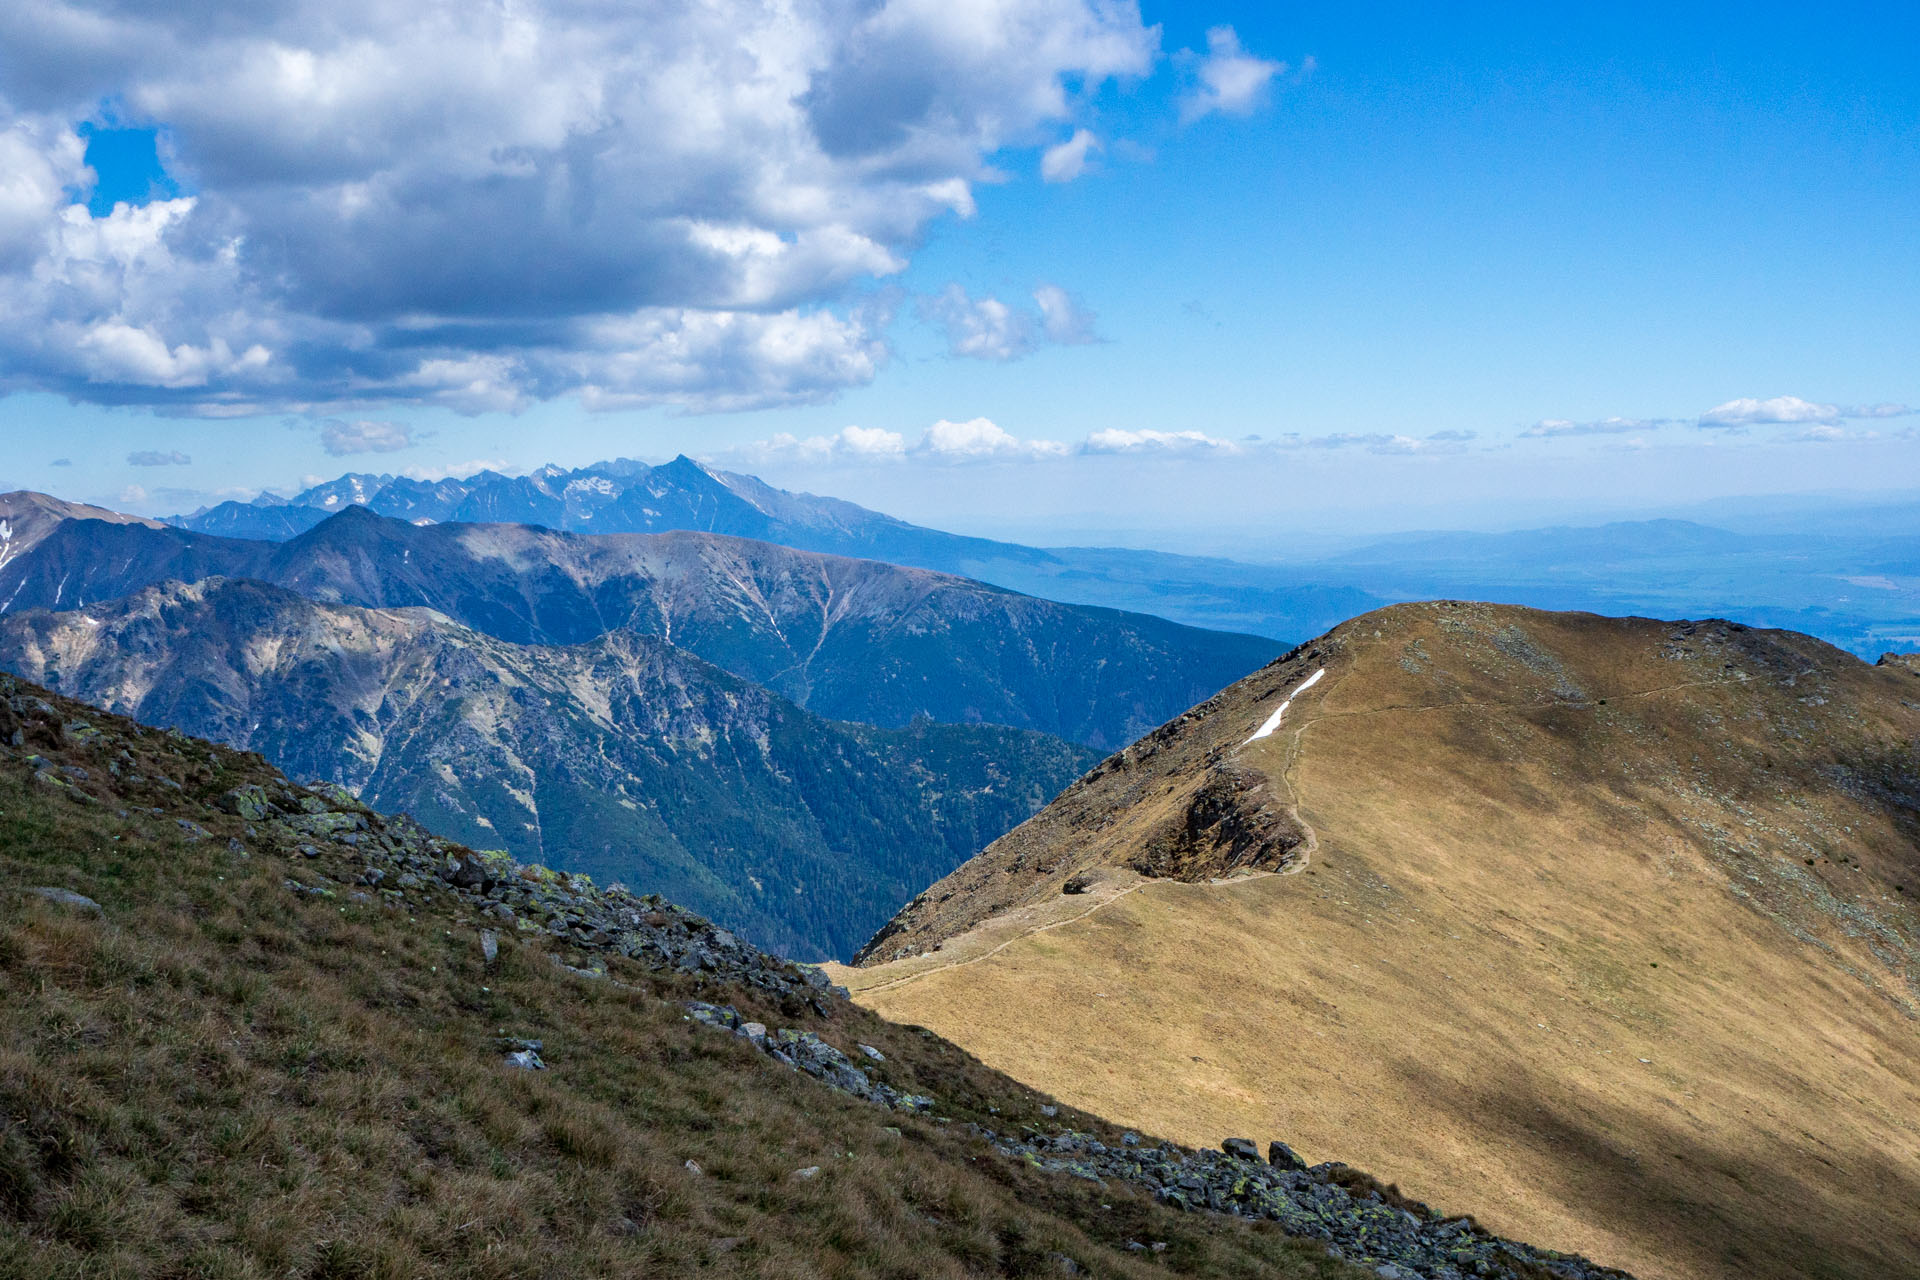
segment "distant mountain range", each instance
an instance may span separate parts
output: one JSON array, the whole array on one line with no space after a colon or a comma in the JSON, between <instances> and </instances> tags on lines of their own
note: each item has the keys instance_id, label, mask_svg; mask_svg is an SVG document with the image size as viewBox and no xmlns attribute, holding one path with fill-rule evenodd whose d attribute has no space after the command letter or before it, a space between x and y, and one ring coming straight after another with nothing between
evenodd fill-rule
<instances>
[{"instance_id":1,"label":"distant mountain range","mask_svg":"<svg viewBox=\"0 0 1920 1280\"><path fill-rule=\"evenodd\" d=\"M1047 552L927 529L836 499L786 493L750 476L709 469L683 455L659 467L623 459L572 470L549 465L523 477L488 471L430 482L390 475L348 474L283 500L269 497L246 504L228 502L168 521L184 529L230 537L286 540L353 505L409 523L515 523L583 533L652 533L689 530L756 539L802 549L956 572L964 561L1009 558L1041 561Z\"/></svg>"},{"instance_id":2,"label":"distant mountain range","mask_svg":"<svg viewBox=\"0 0 1920 1280\"><path fill-rule=\"evenodd\" d=\"M786 953L809 959L846 955L915 892L1027 817L1098 759L1098 753L1045 735L995 726L915 724L893 730L826 720L655 637L617 629L575 647L530 647L502 642L422 609L374 610L319 604L265 583L215 578L191 585L170 583L82 611L13 613L0 620L0 666L102 707L258 752L300 776L345 783L366 802L409 812L445 837L669 894Z\"/></svg>"},{"instance_id":3,"label":"distant mountain range","mask_svg":"<svg viewBox=\"0 0 1920 1280\"><path fill-rule=\"evenodd\" d=\"M780 490L754 477L715 469L683 456L658 466L622 459L570 470L549 465L520 478L486 470L467 478L427 482L389 475L349 474L284 499L268 496L247 504L228 502L168 521L181 529L229 537L287 541L352 505L412 523L509 522L574 532L643 533L689 530L756 539L799 549L951 573L1053 600L1149 613L1197 627L1247 632L1284 640L1312 634L1384 601L1362 590L1317 582L1311 575L1215 559L1102 548L1040 548L924 528L841 500Z\"/></svg>"},{"instance_id":4,"label":"distant mountain range","mask_svg":"<svg viewBox=\"0 0 1920 1280\"><path fill-rule=\"evenodd\" d=\"M1694 521L1666 519L1500 533L1406 533L1329 553L1302 554L1281 536L1245 547L1241 561L1119 548L1034 547L926 529L840 500L782 491L750 476L713 469L683 457L658 467L623 459L572 470L549 466L522 478L488 472L430 483L386 475L347 475L289 498L225 504L173 520L182 528L221 535L286 540L354 502L405 521L513 521L578 532L654 532L683 529L733 534L798 548L947 572L1054 600L1149 613L1194 626L1253 633L1292 643L1387 602L1450 596L1504 601L1538 607L1671 616L1716 616L1805 631L1864 656L1920 643L1920 507L1847 508L1834 504L1824 518L1795 507L1794 532L1735 532ZM1763 530L1751 510L1724 512Z\"/></svg>"},{"instance_id":5,"label":"distant mountain range","mask_svg":"<svg viewBox=\"0 0 1920 1280\"><path fill-rule=\"evenodd\" d=\"M218 537L25 493L0 498L0 665L89 701L261 752L285 770L339 782L452 838L670 893L766 945L811 958L847 954L910 895L1027 817L1096 760L1276 655L1277 641L1185 627L1150 616L1050 602L946 574L702 532L583 535L518 524L409 523L352 503L285 542Z\"/></svg>"},{"instance_id":6,"label":"distant mountain range","mask_svg":"<svg viewBox=\"0 0 1920 1280\"><path fill-rule=\"evenodd\" d=\"M0 612L66 608L115 599L167 580L242 577L271 582L317 600L378 608L428 607L481 632L520 644L579 644L619 628L657 636L829 717L898 728L920 715L945 723L990 723L1038 730L1098 748L1113 750L1277 654L1283 646L1268 639L1200 630L1148 616L1051 602L948 575L704 533L582 536L519 525L410 524L353 504L286 543L229 539L144 523L108 524L77 508L70 519L50 524L43 498L0 497L0 518L16 508L37 513L33 543L0 567Z\"/></svg>"}]
</instances>

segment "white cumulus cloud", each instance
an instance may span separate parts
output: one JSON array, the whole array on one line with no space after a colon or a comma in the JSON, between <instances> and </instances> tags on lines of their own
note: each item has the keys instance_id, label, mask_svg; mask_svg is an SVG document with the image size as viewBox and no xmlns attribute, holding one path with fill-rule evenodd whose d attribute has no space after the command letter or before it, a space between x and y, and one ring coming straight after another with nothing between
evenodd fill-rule
<instances>
[{"instance_id":1,"label":"white cumulus cloud","mask_svg":"<svg viewBox=\"0 0 1920 1280\"><path fill-rule=\"evenodd\" d=\"M921 304L922 312L943 329L951 356L1003 362L1021 358L1047 344L1080 345L1096 341L1094 329L1095 316L1058 285L1042 284L1033 293L1034 307L1016 306L991 296L973 298L957 283Z\"/></svg>"},{"instance_id":2,"label":"white cumulus cloud","mask_svg":"<svg viewBox=\"0 0 1920 1280\"><path fill-rule=\"evenodd\" d=\"M1034 316L1025 310L1015 308L995 297L971 298L962 286L954 284L923 305L924 313L944 329L950 355L994 361L1009 361L1031 353L1038 345L1039 329Z\"/></svg>"},{"instance_id":3,"label":"white cumulus cloud","mask_svg":"<svg viewBox=\"0 0 1920 1280\"><path fill-rule=\"evenodd\" d=\"M1047 340L1060 345L1080 345L1095 342L1094 326L1096 318L1064 289L1056 285L1047 284L1035 289L1033 296L1040 313L1042 330Z\"/></svg>"},{"instance_id":4,"label":"white cumulus cloud","mask_svg":"<svg viewBox=\"0 0 1920 1280\"><path fill-rule=\"evenodd\" d=\"M391 421L365 420L344 421L335 419L322 422L320 436L322 447L327 454L337 457L361 454L395 452L409 448L416 444L411 426Z\"/></svg>"},{"instance_id":5,"label":"white cumulus cloud","mask_svg":"<svg viewBox=\"0 0 1920 1280\"><path fill-rule=\"evenodd\" d=\"M1290 434L1279 437L1273 442L1276 448L1289 449L1309 448L1332 450L1359 448L1372 453L1388 455L1451 454L1464 452L1470 442L1478 437L1471 431L1447 430L1420 437L1399 433L1363 432L1342 432L1313 436Z\"/></svg>"},{"instance_id":6,"label":"white cumulus cloud","mask_svg":"<svg viewBox=\"0 0 1920 1280\"><path fill-rule=\"evenodd\" d=\"M912 451L919 456L939 461L956 462L999 460L1039 460L1066 457L1071 451L1066 444L1048 440L1019 438L983 417L960 422L941 419L927 429Z\"/></svg>"},{"instance_id":7,"label":"white cumulus cloud","mask_svg":"<svg viewBox=\"0 0 1920 1280\"><path fill-rule=\"evenodd\" d=\"M1845 415L1837 405L1811 402L1796 396L1781 396L1767 399L1741 398L1723 403L1703 413L1698 420L1700 426L1718 428L1836 421Z\"/></svg>"},{"instance_id":8,"label":"white cumulus cloud","mask_svg":"<svg viewBox=\"0 0 1920 1280\"><path fill-rule=\"evenodd\" d=\"M1093 431L1082 445L1082 452L1093 454L1227 454L1241 452L1241 446L1231 441L1211 436L1197 430L1186 430L1171 432L1148 429L1136 430L1108 428Z\"/></svg>"},{"instance_id":9,"label":"white cumulus cloud","mask_svg":"<svg viewBox=\"0 0 1920 1280\"><path fill-rule=\"evenodd\" d=\"M834 434L797 437L790 433L779 433L770 438L725 451L725 455L749 462L781 461L820 464L846 462L899 461L907 456L907 444L902 434L883 429L849 426Z\"/></svg>"},{"instance_id":10,"label":"white cumulus cloud","mask_svg":"<svg viewBox=\"0 0 1920 1280\"><path fill-rule=\"evenodd\" d=\"M1078 128L1068 139L1044 150L1039 170L1044 181L1055 183L1071 182L1084 172L1090 153L1104 150L1097 137L1088 129Z\"/></svg>"},{"instance_id":11,"label":"white cumulus cloud","mask_svg":"<svg viewBox=\"0 0 1920 1280\"><path fill-rule=\"evenodd\" d=\"M655 404L700 411L814 402L872 378L886 357L880 315L859 306L860 291L899 273L933 219L975 216L974 185L997 177L996 153L1078 133L1096 88L1150 71L1160 43L1132 0L1003 0L972 7L913 0L711 0L695 5L602 5L573 0L478 6L460 1L266 0L243 6L53 1L0 9L0 391L30 389L202 414L414 401L480 411L576 393L595 408ZM80 129L109 100L124 119L166 129L166 158L188 195L92 215Z\"/></svg>"},{"instance_id":12,"label":"white cumulus cloud","mask_svg":"<svg viewBox=\"0 0 1920 1280\"><path fill-rule=\"evenodd\" d=\"M1181 117L1189 122L1213 113L1248 115L1266 101L1272 81L1287 70L1287 63L1260 58L1245 51L1233 27L1221 24L1207 31L1208 50L1204 55L1188 54L1195 83L1181 101Z\"/></svg>"},{"instance_id":13,"label":"white cumulus cloud","mask_svg":"<svg viewBox=\"0 0 1920 1280\"><path fill-rule=\"evenodd\" d=\"M910 444L902 433L884 429L849 426L834 434L801 437L784 433L722 451L720 458L741 463L781 462L814 465L902 462L941 464L996 461L1041 461L1068 457L1074 450L1059 441L1023 439L1014 435L985 417L964 421L938 420Z\"/></svg>"}]
</instances>

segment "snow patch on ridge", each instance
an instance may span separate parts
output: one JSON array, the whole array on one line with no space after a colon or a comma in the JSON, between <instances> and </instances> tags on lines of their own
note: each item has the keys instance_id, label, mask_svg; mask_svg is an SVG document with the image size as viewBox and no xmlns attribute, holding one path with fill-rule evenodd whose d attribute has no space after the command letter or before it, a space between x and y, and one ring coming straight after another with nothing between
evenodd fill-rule
<instances>
[{"instance_id":1,"label":"snow patch on ridge","mask_svg":"<svg viewBox=\"0 0 1920 1280\"><path fill-rule=\"evenodd\" d=\"M1324 674L1324 667L1317 670L1293 690L1265 722L1245 741L1243 745L1268 736L1278 729L1286 712L1292 701L1300 693L1314 685Z\"/></svg>"}]
</instances>

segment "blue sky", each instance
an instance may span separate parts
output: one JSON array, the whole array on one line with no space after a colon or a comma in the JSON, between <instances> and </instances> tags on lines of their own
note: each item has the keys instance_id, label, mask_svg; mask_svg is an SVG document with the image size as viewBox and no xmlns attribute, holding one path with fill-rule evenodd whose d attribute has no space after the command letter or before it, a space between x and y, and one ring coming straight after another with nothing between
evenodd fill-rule
<instances>
[{"instance_id":1,"label":"blue sky","mask_svg":"<svg viewBox=\"0 0 1920 1280\"><path fill-rule=\"evenodd\" d=\"M1730 494L1920 489L1920 91L1909 67L1920 24L1913 6L1852 6L1841 19L1790 6L1478 6L1131 6L1096 0L1007 0L998 6L801 4L774 21L757 5L667 6L641 29L590 5L536 4L494 23L452 3L390 6L276 0L205 29L167 6L28 3L0 21L0 363L0 482L161 512L351 469L433 471L687 453L953 528L1257 551L1304 530L1495 524L1677 508Z\"/></svg>"}]
</instances>

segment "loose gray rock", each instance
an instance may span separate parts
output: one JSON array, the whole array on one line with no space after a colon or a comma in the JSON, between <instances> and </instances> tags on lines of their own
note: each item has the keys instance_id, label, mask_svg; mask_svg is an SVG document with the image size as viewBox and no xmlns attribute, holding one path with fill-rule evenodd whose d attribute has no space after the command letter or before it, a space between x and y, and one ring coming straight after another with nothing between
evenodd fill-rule
<instances>
[{"instance_id":1,"label":"loose gray rock","mask_svg":"<svg viewBox=\"0 0 1920 1280\"><path fill-rule=\"evenodd\" d=\"M103 909L96 901L74 891L58 887L43 886L27 888L26 892L40 897L46 900L75 910L85 915L100 916L104 914Z\"/></svg>"},{"instance_id":2,"label":"loose gray rock","mask_svg":"<svg viewBox=\"0 0 1920 1280\"><path fill-rule=\"evenodd\" d=\"M1246 1138L1230 1137L1223 1141L1222 1149L1228 1156L1247 1161L1259 1161L1258 1148L1254 1142Z\"/></svg>"},{"instance_id":3,"label":"loose gray rock","mask_svg":"<svg viewBox=\"0 0 1920 1280\"><path fill-rule=\"evenodd\" d=\"M811 1166L794 1171L791 1177L798 1180L809 1180L817 1176L821 1171L820 1166Z\"/></svg>"},{"instance_id":4,"label":"loose gray rock","mask_svg":"<svg viewBox=\"0 0 1920 1280\"><path fill-rule=\"evenodd\" d=\"M216 798L212 803L221 810L250 822L264 821L275 815L270 797L264 787L256 784L236 788Z\"/></svg>"},{"instance_id":5,"label":"loose gray rock","mask_svg":"<svg viewBox=\"0 0 1920 1280\"><path fill-rule=\"evenodd\" d=\"M537 1053L532 1050L521 1050L505 1055L505 1065L510 1068L524 1070L546 1070L547 1066Z\"/></svg>"},{"instance_id":6,"label":"loose gray rock","mask_svg":"<svg viewBox=\"0 0 1920 1280\"><path fill-rule=\"evenodd\" d=\"M480 945L485 965L492 966L497 962L498 954L498 936L493 930L482 930L479 935Z\"/></svg>"}]
</instances>

